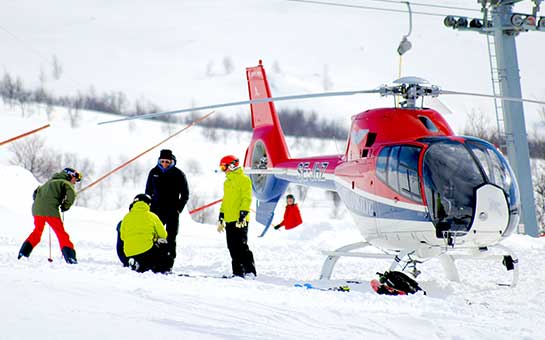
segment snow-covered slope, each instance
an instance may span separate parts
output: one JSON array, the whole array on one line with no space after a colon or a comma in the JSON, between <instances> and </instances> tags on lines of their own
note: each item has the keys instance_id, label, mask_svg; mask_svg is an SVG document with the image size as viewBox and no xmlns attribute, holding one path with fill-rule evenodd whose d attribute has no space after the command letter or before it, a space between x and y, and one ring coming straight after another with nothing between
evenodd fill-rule
<instances>
[{"instance_id":1,"label":"snow-covered slope","mask_svg":"<svg viewBox=\"0 0 545 340\"><path fill-rule=\"evenodd\" d=\"M115 255L115 225L125 210L112 212L94 211L77 207L66 213L66 224L78 253L79 265L68 266L63 261L53 239L53 263L48 263L47 232L29 260L17 261L16 256L20 244L31 230L30 201L27 194L37 184L27 172L19 168L2 166L0 170L0 185L3 194L0 203L2 226L0 230L0 315L3 324L1 339L165 339L489 339L540 339L545 329L542 308L544 304L545 240L513 235L507 242L520 255L521 279L518 288L497 287L494 283L500 273L484 263L464 264L462 284L445 281L438 262L433 260L421 266L424 272L419 279L429 296L388 297L376 295L367 284L353 285L350 293L306 290L292 286L297 282L312 282L326 287L340 284L347 278L368 281L376 271L384 270L389 263L378 261L341 260L333 281L322 283L316 281L323 258L319 250L334 248L360 238L347 220L318 220L308 213L305 225L290 232L275 232L262 239L256 238L256 225L252 225L250 244L255 256L259 277L254 281L235 279L195 278L135 273L121 267ZM229 272L230 262L223 235L216 234L214 226L196 224L184 215L179 240L179 253L174 271L194 274L219 275Z\"/></svg>"},{"instance_id":2,"label":"snow-covered slope","mask_svg":"<svg viewBox=\"0 0 545 340\"><path fill-rule=\"evenodd\" d=\"M247 95L244 67L255 65L262 58L270 78L275 96L328 90L370 89L398 78L398 58L396 50L400 40L408 31L408 14L298 3L282 0L257 1L253 0L166 0L159 2L122 0L114 2L101 0L75 6L72 1L60 0L41 5L32 0L4 1L0 15L0 42L3 51L0 55L0 67L14 75L21 75L25 83L37 85L40 72L45 74L45 87L61 95L87 90L92 84L98 92L123 90L133 101L143 96L167 109L246 99ZM440 4L469 8L474 11L452 10L413 6L414 11L439 13L439 16L414 15L412 37L413 49L403 57L403 74L421 76L446 89L490 93L491 86L485 37L476 33L454 31L443 26L443 14L464 15L470 17L480 16L478 2L474 0L448 0ZM528 98L544 97L545 89L543 82L544 66L539 56L544 54L543 32L523 33L517 38L523 93ZM373 107L391 105L391 100L372 95L291 102L278 105L314 109L323 115L334 116L343 121L354 114ZM493 104L490 100L462 97L445 96L441 98L455 114L446 118L458 129L464 126L465 115L474 109L493 114ZM357 5L404 10L406 5L357 0L344 2ZM62 67L61 80L53 80L50 63L55 54ZM536 120L538 106L528 105L525 110L530 124ZM530 10L530 0L516 5L516 10L527 14ZM423 0L418 2L437 5L437 1ZM236 113L242 109L234 108L225 112Z\"/></svg>"}]
</instances>

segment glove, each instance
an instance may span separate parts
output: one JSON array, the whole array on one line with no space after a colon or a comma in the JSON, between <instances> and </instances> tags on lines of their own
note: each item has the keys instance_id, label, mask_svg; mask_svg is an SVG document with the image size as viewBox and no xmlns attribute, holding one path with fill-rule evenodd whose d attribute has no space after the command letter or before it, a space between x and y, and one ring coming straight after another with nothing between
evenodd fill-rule
<instances>
[{"instance_id":1,"label":"glove","mask_svg":"<svg viewBox=\"0 0 545 340\"><path fill-rule=\"evenodd\" d=\"M166 244L168 243L167 239L162 238L158 238L160 239L157 239L157 243L160 244Z\"/></svg>"},{"instance_id":2,"label":"glove","mask_svg":"<svg viewBox=\"0 0 545 340\"><path fill-rule=\"evenodd\" d=\"M247 222L246 218L248 214L248 211L245 211L241 210L239 214L239 218L236 224L236 227L239 228L243 228L248 226L248 222Z\"/></svg>"},{"instance_id":3,"label":"glove","mask_svg":"<svg viewBox=\"0 0 545 340\"><path fill-rule=\"evenodd\" d=\"M279 230L281 227L281 225L275 225L274 228L275 230Z\"/></svg>"},{"instance_id":4,"label":"glove","mask_svg":"<svg viewBox=\"0 0 545 340\"><path fill-rule=\"evenodd\" d=\"M220 233L224 232L225 228L224 213L222 212L220 212L218 217L217 228L217 232Z\"/></svg>"}]
</instances>

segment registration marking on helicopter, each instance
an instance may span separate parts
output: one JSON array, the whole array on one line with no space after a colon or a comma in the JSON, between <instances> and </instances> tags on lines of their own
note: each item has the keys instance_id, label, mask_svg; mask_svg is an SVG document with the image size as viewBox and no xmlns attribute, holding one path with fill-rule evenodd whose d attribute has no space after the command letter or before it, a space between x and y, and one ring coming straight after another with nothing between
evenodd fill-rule
<instances>
[{"instance_id":1,"label":"registration marking on helicopter","mask_svg":"<svg viewBox=\"0 0 545 340\"><path fill-rule=\"evenodd\" d=\"M329 165L329 162L314 162L311 167L311 162L300 162L297 167L297 177L299 181L316 181L321 182L326 181L326 171Z\"/></svg>"}]
</instances>

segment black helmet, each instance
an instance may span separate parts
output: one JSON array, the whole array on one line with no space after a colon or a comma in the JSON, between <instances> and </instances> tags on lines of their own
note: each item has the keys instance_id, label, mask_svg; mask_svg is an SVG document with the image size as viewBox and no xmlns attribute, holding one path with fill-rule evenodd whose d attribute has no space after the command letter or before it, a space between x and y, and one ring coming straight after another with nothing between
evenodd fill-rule
<instances>
[{"instance_id":1,"label":"black helmet","mask_svg":"<svg viewBox=\"0 0 545 340\"><path fill-rule=\"evenodd\" d=\"M66 174L70 175L70 176L75 178L77 182L80 182L83 176L82 177L81 173L76 170L72 168L67 168L69 167L63 169L63 170Z\"/></svg>"},{"instance_id":2,"label":"black helmet","mask_svg":"<svg viewBox=\"0 0 545 340\"><path fill-rule=\"evenodd\" d=\"M146 194L139 194L135 196L133 200L133 203L141 201L149 205L151 205L152 200L150 196Z\"/></svg>"}]
</instances>

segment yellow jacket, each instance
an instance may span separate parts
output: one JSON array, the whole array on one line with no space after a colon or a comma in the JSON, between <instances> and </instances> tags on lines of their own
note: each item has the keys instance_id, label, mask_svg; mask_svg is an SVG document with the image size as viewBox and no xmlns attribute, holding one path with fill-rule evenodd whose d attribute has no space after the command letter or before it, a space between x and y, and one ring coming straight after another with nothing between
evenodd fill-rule
<instances>
[{"instance_id":1,"label":"yellow jacket","mask_svg":"<svg viewBox=\"0 0 545 340\"><path fill-rule=\"evenodd\" d=\"M150 207L144 202L139 201L135 202L130 212L126 214L122 221L120 231L120 236L124 243L124 252L127 257L129 257L144 253L153 247L155 241L159 238L167 238L167 233L162 223L157 215L150 211Z\"/></svg>"},{"instance_id":2,"label":"yellow jacket","mask_svg":"<svg viewBox=\"0 0 545 340\"><path fill-rule=\"evenodd\" d=\"M239 169L226 173L226 179L224 183L224 194L220 210L220 212L224 213L224 219L226 223L238 221L240 211L250 211L252 196L252 185L251 180L243 171L241 167ZM249 213L245 219L249 222Z\"/></svg>"}]
</instances>

